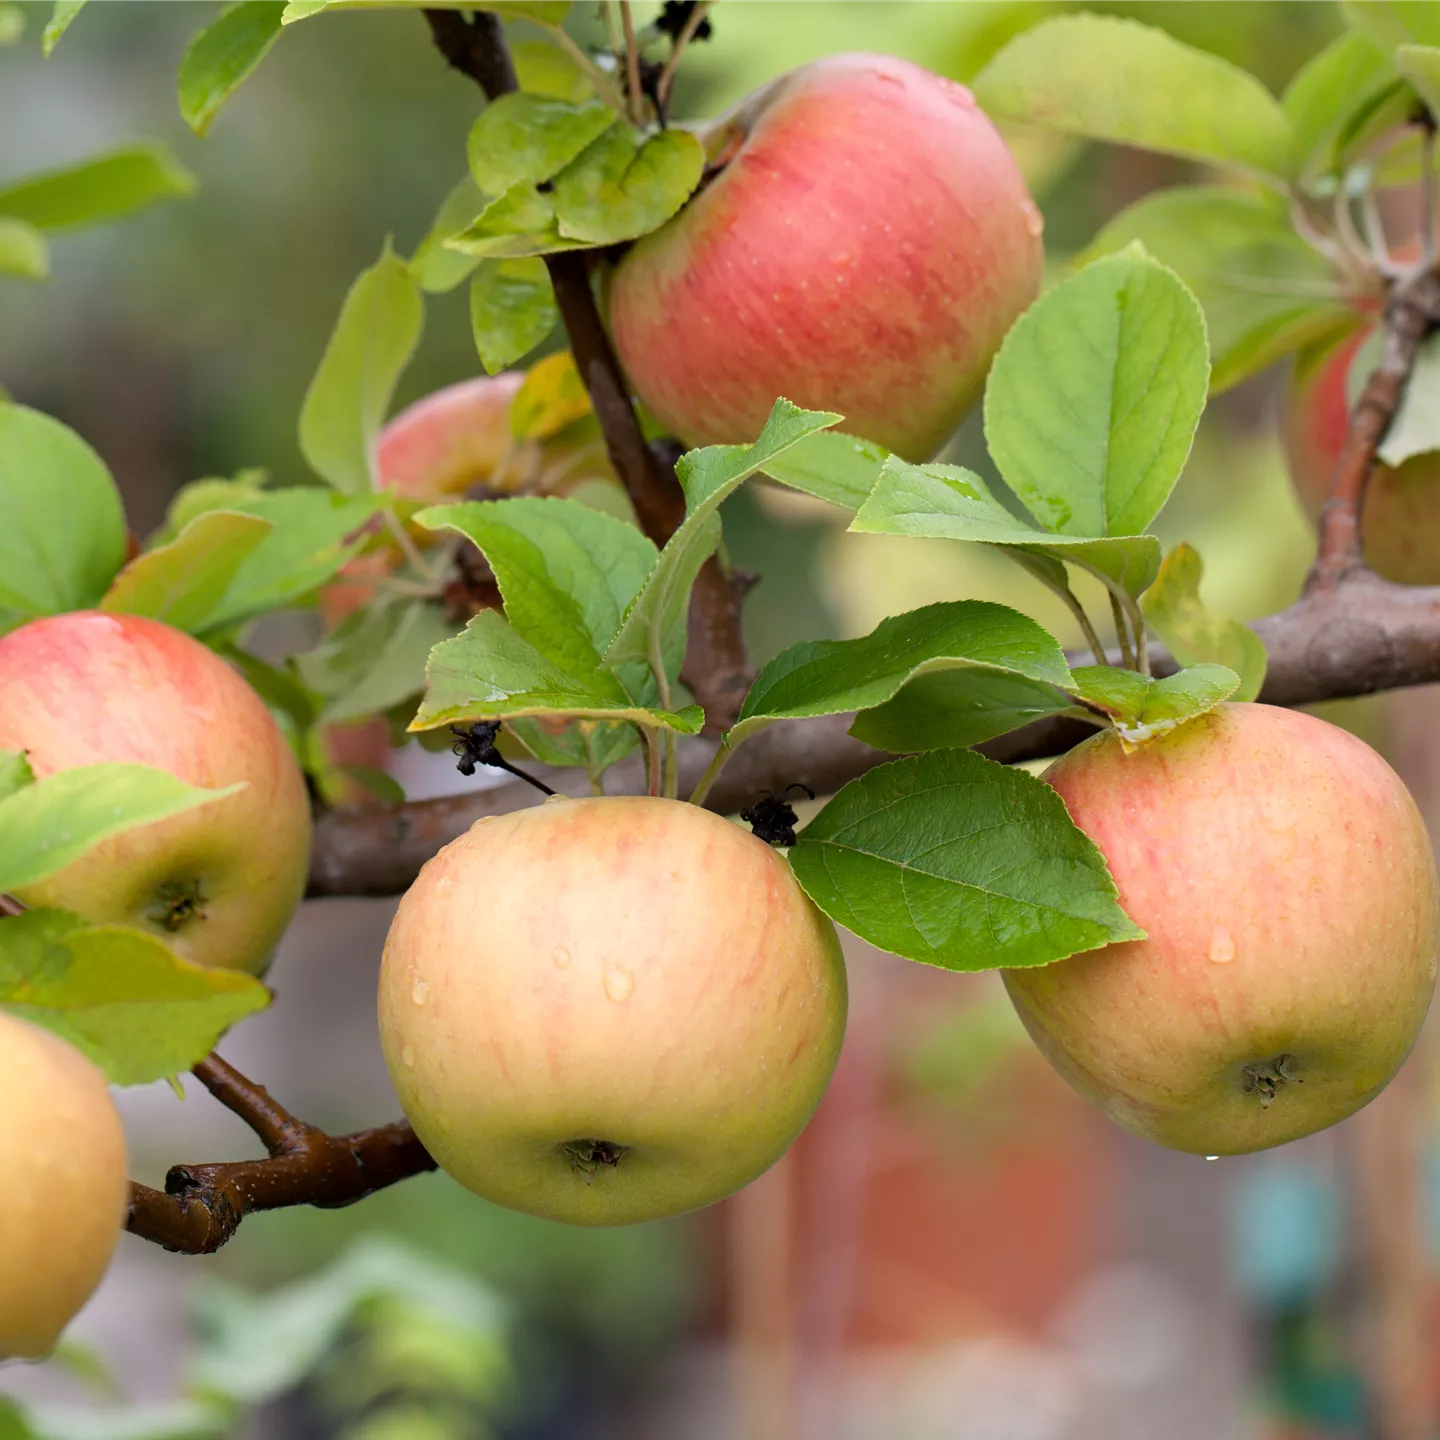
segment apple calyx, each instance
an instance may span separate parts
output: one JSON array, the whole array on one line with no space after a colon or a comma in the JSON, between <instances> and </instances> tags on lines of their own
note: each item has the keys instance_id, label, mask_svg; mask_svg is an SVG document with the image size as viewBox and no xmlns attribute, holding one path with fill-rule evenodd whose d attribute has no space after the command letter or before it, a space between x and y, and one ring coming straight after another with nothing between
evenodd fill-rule
<instances>
[{"instance_id":1,"label":"apple calyx","mask_svg":"<svg viewBox=\"0 0 1440 1440\"><path fill-rule=\"evenodd\" d=\"M1303 1080L1294 1073L1297 1066L1295 1056L1283 1053L1269 1060L1254 1062L1242 1068L1242 1089L1245 1094L1258 1094L1261 1109L1267 1109L1273 1103L1279 1091L1286 1083L1303 1084Z\"/></svg>"},{"instance_id":2,"label":"apple calyx","mask_svg":"<svg viewBox=\"0 0 1440 1440\"><path fill-rule=\"evenodd\" d=\"M578 1139L567 1142L560 1147L571 1167L588 1181L593 1178L600 1166L616 1168L630 1147L606 1140L594 1139Z\"/></svg>"},{"instance_id":3,"label":"apple calyx","mask_svg":"<svg viewBox=\"0 0 1440 1440\"><path fill-rule=\"evenodd\" d=\"M146 913L151 921L171 933L176 933L193 920L203 920L207 918L203 907L206 899L199 877L166 882L156 888L155 902Z\"/></svg>"}]
</instances>

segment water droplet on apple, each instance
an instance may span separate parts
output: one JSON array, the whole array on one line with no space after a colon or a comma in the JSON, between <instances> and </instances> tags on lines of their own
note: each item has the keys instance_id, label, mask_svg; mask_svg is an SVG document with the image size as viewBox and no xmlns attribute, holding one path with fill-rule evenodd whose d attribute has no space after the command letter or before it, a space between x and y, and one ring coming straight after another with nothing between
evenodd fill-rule
<instances>
[{"instance_id":1,"label":"water droplet on apple","mask_svg":"<svg viewBox=\"0 0 1440 1440\"><path fill-rule=\"evenodd\" d=\"M572 957L570 950L561 944L552 948L551 957L556 969L565 969L569 967Z\"/></svg>"},{"instance_id":2,"label":"water droplet on apple","mask_svg":"<svg viewBox=\"0 0 1440 1440\"><path fill-rule=\"evenodd\" d=\"M1236 955L1236 946L1234 938L1230 931L1222 926L1216 926L1212 933L1208 954L1209 961L1218 964L1227 964L1234 960Z\"/></svg>"},{"instance_id":3,"label":"water droplet on apple","mask_svg":"<svg viewBox=\"0 0 1440 1440\"><path fill-rule=\"evenodd\" d=\"M568 802L572 797L562 794L556 794L547 797L543 804L548 805Z\"/></svg>"},{"instance_id":4,"label":"water droplet on apple","mask_svg":"<svg viewBox=\"0 0 1440 1440\"><path fill-rule=\"evenodd\" d=\"M415 1062L415 1051L412 1045L407 1044L402 1048L401 1057L404 1063L408 1067L413 1067Z\"/></svg>"},{"instance_id":5,"label":"water droplet on apple","mask_svg":"<svg viewBox=\"0 0 1440 1440\"><path fill-rule=\"evenodd\" d=\"M633 974L623 966L612 963L606 967L604 975L604 989L607 996L612 1002L621 1003L627 1000L633 992L635 983Z\"/></svg>"},{"instance_id":6,"label":"water droplet on apple","mask_svg":"<svg viewBox=\"0 0 1440 1440\"><path fill-rule=\"evenodd\" d=\"M1221 1158L1217 1155L1208 1155L1204 1157L1206 1161L1215 1161Z\"/></svg>"},{"instance_id":7,"label":"water droplet on apple","mask_svg":"<svg viewBox=\"0 0 1440 1440\"><path fill-rule=\"evenodd\" d=\"M412 988L412 999L417 1006L424 1006L428 998L430 986L424 979L416 979Z\"/></svg>"}]
</instances>

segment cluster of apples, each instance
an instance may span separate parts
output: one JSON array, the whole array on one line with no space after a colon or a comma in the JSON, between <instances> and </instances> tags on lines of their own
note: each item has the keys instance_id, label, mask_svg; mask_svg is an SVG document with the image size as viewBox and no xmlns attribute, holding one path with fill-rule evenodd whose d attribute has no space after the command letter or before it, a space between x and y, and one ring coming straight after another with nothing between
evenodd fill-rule
<instances>
[{"instance_id":1,"label":"cluster of apples","mask_svg":"<svg viewBox=\"0 0 1440 1440\"><path fill-rule=\"evenodd\" d=\"M757 1177L787 1149L820 1101L843 1042L847 984L837 936L776 851L736 824L678 800L559 797L518 814L483 820L433 858L402 900L385 947L378 1002L381 1043L405 1113L440 1166L480 1196L538 1215L593 1226L635 1222L707 1205ZM1425 826L1398 776L1361 741L1310 716L1250 703L1229 705L1135 749L1105 731L1056 763L1046 776L1108 860L1126 910L1149 936L1005 977L1025 1024L1062 1074L1131 1130L1193 1154L1238 1153L1284 1142L1350 1115L1383 1087L1413 1044L1435 981L1440 902ZM638 394L689 444L753 439L777 393L846 415L851 426L911 458L928 458L972 404L1006 328L1037 293L1042 265L1039 216L1001 139L964 89L899 60L847 55L786 76L720 124L727 163L680 215L621 259L607 296L614 337ZM262 703L212 651L152 620L76 613L35 621L0 639L0 748L25 749L37 775L100 760L143 761L205 786L248 785L215 805L115 838L20 899L157 931L188 959L260 973L304 890L311 829L307 790L287 743ZM124 1138L97 1071L56 1039L3 1016L0 1023L0 1281L0 1357L43 1354L97 1282L118 1239L125 1196ZM387 471L419 494L462 491L513 456L505 433L511 378L456 389L401 418L386 436Z\"/></svg>"}]
</instances>

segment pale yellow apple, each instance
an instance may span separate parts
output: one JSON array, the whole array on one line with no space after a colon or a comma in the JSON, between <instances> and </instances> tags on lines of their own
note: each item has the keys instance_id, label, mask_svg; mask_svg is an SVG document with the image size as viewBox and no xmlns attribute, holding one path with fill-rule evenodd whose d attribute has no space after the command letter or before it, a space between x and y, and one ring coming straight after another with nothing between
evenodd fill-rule
<instances>
[{"instance_id":1,"label":"pale yellow apple","mask_svg":"<svg viewBox=\"0 0 1440 1440\"><path fill-rule=\"evenodd\" d=\"M1373 1099L1394 1075L1415 1042L1435 984L1440 910L1434 861L1422 817L1401 780L1378 754L1347 732L1303 713L1255 704L1231 704L1127 753L1113 730L1099 734L1056 762L1044 776L1109 862L1123 906L1149 938L1083 953L1042 968L1006 970L1004 983L1031 1036L1064 1077L1122 1126L1173 1149L1208 1155L1236 1154L1280 1144L1337 1123Z\"/></svg>"},{"instance_id":2,"label":"pale yellow apple","mask_svg":"<svg viewBox=\"0 0 1440 1440\"><path fill-rule=\"evenodd\" d=\"M585 1225L618 1225L684 1212L717 1200L756 1178L780 1157L807 1123L828 1084L844 1036L846 977L834 928L803 894L783 857L743 828L687 803L651 798L558 800L478 824L431 860L403 899L386 943L379 992L380 1033L388 1066L406 1114L429 1152L458 1182L491 1201L535 1215Z\"/></svg>"},{"instance_id":3,"label":"pale yellow apple","mask_svg":"<svg viewBox=\"0 0 1440 1440\"><path fill-rule=\"evenodd\" d=\"M0 1360L41 1358L52 1349L66 1326L88 1300L108 1267L123 1228L128 1199L127 1164L123 1130L101 1072L69 1044L39 1028L0 1011Z\"/></svg>"},{"instance_id":4,"label":"pale yellow apple","mask_svg":"<svg viewBox=\"0 0 1440 1440\"><path fill-rule=\"evenodd\" d=\"M133 762L163 769L192 785L219 789L243 782L245 787L224 799L109 838L56 874L18 892L27 905L64 907L95 923L119 923L154 933L185 959L204 965L259 973L265 968L306 888L311 830L310 806L304 780L288 743L264 703L230 666L199 641L157 621L132 615L76 612L32 621L0 638L0 750L24 750L37 777L100 762Z\"/></svg>"}]
</instances>

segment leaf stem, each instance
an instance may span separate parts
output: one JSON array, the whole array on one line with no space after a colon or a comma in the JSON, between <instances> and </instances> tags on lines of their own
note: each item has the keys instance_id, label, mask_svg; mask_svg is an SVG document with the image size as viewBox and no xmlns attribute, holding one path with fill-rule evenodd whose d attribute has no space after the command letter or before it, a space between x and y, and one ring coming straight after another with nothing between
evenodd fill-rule
<instances>
[{"instance_id":1,"label":"leaf stem","mask_svg":"<svg viewBox=\"0 0 1440 1440\"><path fill-rule=\"evenodd\" d=\"M1083 605L1067 581L1058 593L1077 620L1085 640L1099 665L1108 665L1109 661L1102 643Z\"/></svg>"},{"instance_id":2,"label":"leaf stem","mask_svg":"<svg viewBox=\"0 0 1440 1440\"><path fill-rule=\"evenodd\" d=\"M413 539L391 509L387 507L383 510L384 522L389 532L409 564L428 581L437 582L439 577L436 571L424 557Z\"/></svg>"},{"instance_id":3,"label":"leaf stem","mask_svg":"<svg viewBox=\"0 0 1440 1440\"><path fill-rule=\"evenodd\" d=\"M1148 677L1152 675L1147 628L1143 612L1136 597L1127 594L1125 605L1130 617L1135 643L1136 666L1140 673Z\"/></svg>"},{"instance_id":4,"label":"leaf stem","mask_svg":"<svg viewBox=\"0 0 1440 1440\"><path fill-rule=\"evenodd\" d=\"M703 805L712 787L735 750L723 738L710 762L689 798L689 804Z\"/></svg>"},{"instance_id":5,"label":"leaf stem","mask_svg":"<svg viewBox=\"0 0 1440 1440\"><path fill-rule=\"evenodd\" d=\"M542 27L551 37L577 64L595 89L599 98L622 118L629 118L624 98L607 73L598 66L578 42L560 25L543 24Z\"/></svg>"},{"instance_id":6,"label":"leaf stem","mask_svg":"<svg viewBox=\"0 0 1440 1440\"><path fill-rule=\"evenodd\" d=\"M619 0L619 6L625 38L625 52L628 102L631 122L638 128L643 127L645 118L644 106L645 100L640 81L640 54L634 26L631 0Z\"/></svg>"},{"instance_id":7,"label":"leaf stem","mask_svg":"<svg viewBox=\"0 0 1440 1440\"><path fill-rule=\"evenodd\" d=\"M1133 670L1137 668L1135 652L1130 637L1126 614L1119 597L1111 590L1109 596L1112 613L1122 660L1125 667Z\"/></svg>"},{"instance_id":8,"label":"leaf stem","mask_svg":"<svg viewBox=\"0 0 1440 1440\"><path fill-rule=\"evenodd\" d=\"M1436 119L1427 112L1422 134L1421 200L1421 266L1427 268L1432 267L1436 260L1435 180L1434 172L1436 128Z\"/></svg>"},{"instance_id":9,"label":"leaf stem","mask_svg":"<svg viewBox=\"0 0 1440 1440\"><path fill-rule=\"evenodd\" d=\"M652 797L660 796L663 788L662 777L662 750L654 727L641 726L646 748L647 794Z\"/></svg>"},{"instance_id":10,"label":"leaf stem","mask_svg":"<svg viewBox=\"0 0 1440 1440\"><path fill-rule=\"evenodd\" d=\"M665 765L664 796L670 799L678 799L679 772L678 749L676 731L667 727L664 733Z\"/></svg>"},{"instance_id":11,"label":"leaf stem","mask_svg":"<svg viewBox=\"0 0 1440 1440\"><path fill-rule=\"evenodd\" d=\"M680 59L711 7L713 0L701 0L693 6L683 29L676 38L670 54L665 63L657 84L656 94L662 120L667 109L669 94L674 82Z\"/></svg>"}]
</instances>

